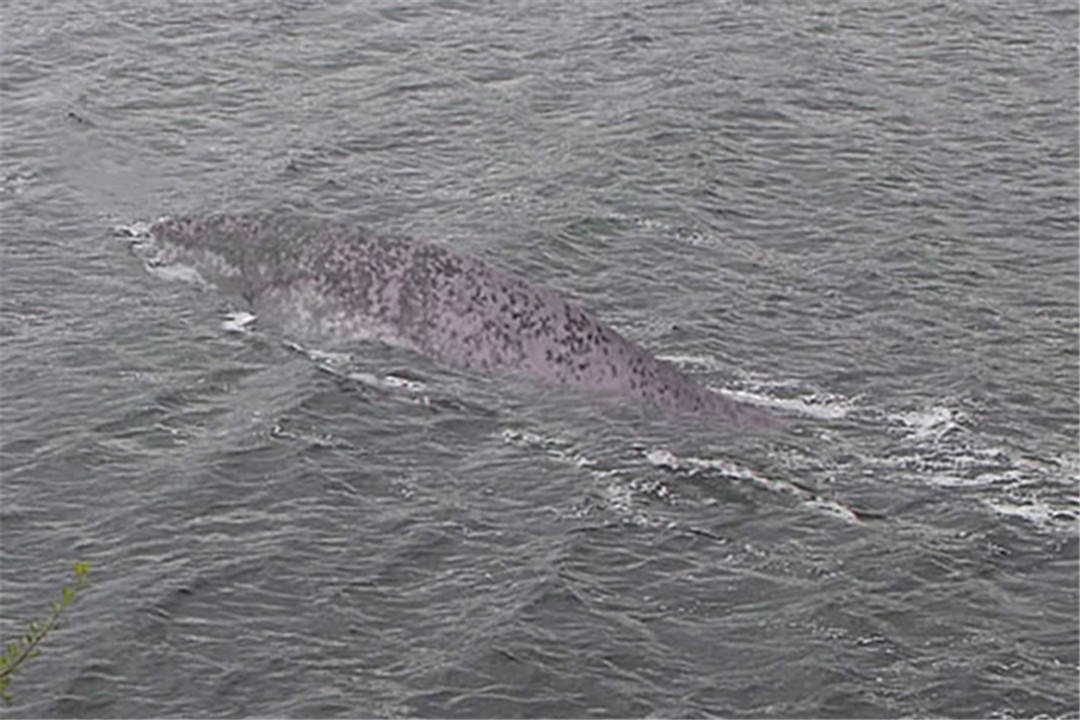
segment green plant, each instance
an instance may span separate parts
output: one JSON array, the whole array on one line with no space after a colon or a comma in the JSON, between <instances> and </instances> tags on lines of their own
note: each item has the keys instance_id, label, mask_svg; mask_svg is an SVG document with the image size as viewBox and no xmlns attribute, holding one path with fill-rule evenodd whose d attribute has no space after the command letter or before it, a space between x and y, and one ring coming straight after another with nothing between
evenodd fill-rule
<instances>
[{"instance_id":1,"label":"green plant","mask_svg":"<svg viewBox=\"0 0 1080 720\"><path fill-rule=\"evenodd\" d=\"M51 614L45 622L33 621L28 622L28 631L22 639L8 643L0 656L0 695L7 704L11 704L13 696L9 688L12 676L21 669L21 665L37 655L37 647L51 631L59 626L62 613L71 603L77 591L85 586L91 565L85 562L75 562L74 567L74 584L62 586L60 600L51 601Z\"/></svg>"}]
</instances>

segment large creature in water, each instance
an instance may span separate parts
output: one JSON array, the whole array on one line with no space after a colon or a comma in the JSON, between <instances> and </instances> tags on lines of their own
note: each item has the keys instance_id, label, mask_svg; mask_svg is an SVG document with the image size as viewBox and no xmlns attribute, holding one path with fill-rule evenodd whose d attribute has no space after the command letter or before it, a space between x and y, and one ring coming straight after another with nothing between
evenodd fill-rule
<instances>
[{"instance_id":1,"label":"large creature in water","mask_svg":"<svg viewBox=\"0 0 1080 720\"><path fill-rule=\"evenodd\" d=\"M223 215L160 220L149 229L156 249L155 262L188 265L221 290L244 299L259 319L299 338L328 342L376 340L413 349L451 366L478 371L515 373L553 384L628 396L673 414L700 414L743 425L770 425L768 413L712 392L543 286L437 245L378 237L350 225L284 214Z\"/></svg>"}]
</instances>

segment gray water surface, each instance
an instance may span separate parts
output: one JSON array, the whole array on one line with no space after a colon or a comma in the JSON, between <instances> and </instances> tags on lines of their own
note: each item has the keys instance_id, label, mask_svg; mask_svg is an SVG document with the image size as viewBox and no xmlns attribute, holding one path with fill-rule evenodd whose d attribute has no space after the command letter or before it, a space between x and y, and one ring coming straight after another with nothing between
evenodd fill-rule
<instances>
[{"instance_id":1,"label":"gray water surface","mask_svg":"<svg viewBox=\"0 0 1080 720\"><path fill-rule=\"evenodd\" d=\"M44 612L76 559L92 562L91 584L13 684L15 716L833 716L1078 717L1078 612L1077 9L1074 3L421 3L14 2L4 4L0 48L0 637L11 638ZM217 290L150 272L112 227L173 214L284 209L437 242L548 286L718 392L763 406L786 420L780 432L759 433L672 421L636 405L445 368L423 356L371 343L339 348L296 346L271 328L232 332L222 322L241 307Z\"/></svg>"}]
</instances>

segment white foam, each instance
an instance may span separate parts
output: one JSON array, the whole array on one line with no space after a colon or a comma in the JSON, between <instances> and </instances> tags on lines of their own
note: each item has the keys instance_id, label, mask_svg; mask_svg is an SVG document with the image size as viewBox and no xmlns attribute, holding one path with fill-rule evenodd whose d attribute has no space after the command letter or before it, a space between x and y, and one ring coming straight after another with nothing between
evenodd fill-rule
<instances>
[{"instance_id":1,"label":"white foam","mask_svg":"<svg viewBox=\"0 0 1080 720\"><path fill-rule=\"evenodd\" d=\"M672 237L692 246L704 246L711 247L721 243L722 239L717 233L681 226L676 226L660 220L639 216L634 216L617 213L610 213L607 218L613 221L628 223L654 233L661 233L668 237Z\"/></svg>"},{"instance_id":2,"label":"white foam","mask_svg":"<svg viewBox=\"0 0 1080 720\"><path fill-rule=\"evenodd\" d=\"M859 409L862 397L851 398L810 388L803 388L794 380L771 380L753 373L743 373L739 381L732 387L708 386L712 391L743 403L782 410L804 416L827 420L842 419ZM682 367L689 366L698 368L706 372L721 372L729 369L727 365L710 356L689 354L666 354L657 357Z\"/></svg>"},{"instance_id":3,"label":"white foam","mask_svg":"<svg viewBox=\"0 0 1080 720\"><path fill-rule=\"evenodd\" d=\"M348 379L372 387L404 391L411 394L422 394L427 390L427 386L422 383L391 375L378 375L374 373L361 371L353 371L343 374ZM425 399L425 403L430 400Z\"/></svg>"},{"instance_id":4,"label":"white foam","mask_svg":"<svg viewBox=\"0 0 1080 720\"><path fill-rule=\"evenodd\" d=\"M256 316L248 312L242 311L237 311L226 314L226 319L222 322L221 326L224 331L232 333L246 333L250 332L256 320Z\"/></svg>"},{"instance_id":5,"label":"white foam","mask_svg":"<svg viewBox=\"0 0 1080 720\"><path fill-rule=\"evenodd\" d=\"M209 284L196 268L186 265L161 263L151 260L144 264L149 273L168 281L178 281L201 286L208 286Z\"/></svg>"},{"instance_id":6,"label":"white foam","mask_svg":"<svg viewBox=\"0 0 1080 720\"><path fill-rule=\"evenodd\" d=\"M144 221L136 221L129 224L119 224L113 227L113 231L114 235L122 236L137 239L151 237L151 232L152 224Z\"/></svg>"},{"instance_id":7,"label":"white foam","mask_svg":"<svg viewBox=\"0 0 1080 720\"><path fill-rule=\"evenodd\" d=\"M555 437L548 437L532 432L506 428L501 431L501 438L505 443L524 448L537 448L552 457L577 467L586 468L596 468L598 464L586 456L571 449L571 443ZM599 470L598 474L605 475L610 474Z\"/></svg>"},{"instance_id":8,"label":"white foam","mask_svg":"<svg viewBox=\"0 0 1080 720\"><path fill-rule=\"evenodd\" d=\"M646 460L655 466L673 470L680 470L680 464L679 458L674 454L666 450L652 450L645 453Z\"/></svg>"},{"instance_id":9,"label":"white foam","mask_svg":"<svg viewBox=\"0 0 1080 720\"><path fill-rule=\"evenodd\" d=\"M410 392L417 393L425 391L427 387L424 383L390 374L382 377L382 381L385 386L393 388L406 390Z\"/></svg>"},{"instance_id":10,"label":"white foam","mask_svg":"<svg viewBox=\"0 0 1080 720\"><path fill-rule=\"evenodd\" d=\"M619 481L615 481L602 486L600 491L608 508L618 514L623 522L641 528L658 529L670 529L678 526L675 522L656 516L637 506L638 498L643 494L665 497L656 488L644 489L637 484Z\"/></svg>"},{"instance_id":11,"label":"white foam","mask_svg":"<svg viewBox=\"0 0 1080 720\"><path fill-rule=\"evenodd\" d=\"M867 477L888 477L890 481L954 490L954 502L971 502L1000 516L1021 519L1045 530L1058 531L1068 526L1075 529L1075 520L1080 514L1080 496L1076 493L1080 482L1078 455L1070 452L1047 458L1034 457L1010 441L980 434L970 429L978 423L964 409L958 408L949 397L923 407L882 413L885 431L899 438L885 455L856 454L853 471L860 468Z\"/></svg>"},{"instance_id":12,"label":"white foam","mask_svg":"<svg viewBox=\"0 0 1080 720\"><path fill-rule=\"evenodd\" d=\"M954 429L961 427L961 423L968 420L967 416L960 410L942 405L937 405L926 408L909 411L890 413L885 417L890 421L903 427L912 440L939 440Z\"/></svg>"},{"instance_id":13,"label":"white foam","mask_svg":"<svg viewBox=\"0 0 1080 720\"><path fill-rule=\"evenodd\" d=\"M412 394L422 394L428 390L428 386L422 382L390 374L382 375L362 370L349 369L356 363L353 353L328 351L305 347L299 343L291 340L282 342L289 349L299 353L316 363L320 369L333 375L371 387L382 389L402 390ZM425 397L424 402L429 401Z\"/></svg>"},{"instance_id":14,"label":"white foam","mask_svg":"<svg viewBox=\"0 0 1080 720\"><path fill-rule=\"evenodd\" d=\"M353 363L353 356L349 353L324 351L316 349L312 349L306 348L294 342L289 342L286 346L303 354L313 361L333 369L344 368Z\"/></svg>"},{"instance_id":15,"label":"white foam","mask_svg":"<svg viewBox=\"0 0 1080 720\"><path fill-rule=\"evenodd\" d=\"M823 512L834 516L845 521L853 523L859 521L858 515L850 508L838 502L819 497L806 500L807 505Z\"/></svg>"},{"instance_id":16,"label":"white foam","mask_svg":"<svg viewBox=\"0 0 1080 720\"><path fill-rule=\"evenodd\" d=\"M664 354L656 356L660 359L679 366L693 366L701 368L706 371L713 372L723 371L729 368L725 365L712 357L704 355L678 354Z\"/></svg>"},{"instance_id":17,"label":"white foam","mask_svg":"<svg viewBox=\"0 0 1080 720\"><path fill-rule=\"evenodd\" d=\"M983 499L982 503L1000 516L1019 518L1037 525L1044 527L1060 526L1071 518L1073 528L1079 530L1076 511L1056 507L1052 504L1033 496L1014 501L998 498L989 498Z\"/></svg>"},{"instance_id":18,"label":"white foam","mask_svg":"<svg viewBox=\"0 0 1080 720\"><path fill-rule=\"evenodd\" d=\"M828 420L842 419L857 409L857 400L829 394L811 393L800 397L786 398L774 397L764 393L720 388L711 389L741 402L780 409L805 416Z\"/></svg>"}]
</instances>

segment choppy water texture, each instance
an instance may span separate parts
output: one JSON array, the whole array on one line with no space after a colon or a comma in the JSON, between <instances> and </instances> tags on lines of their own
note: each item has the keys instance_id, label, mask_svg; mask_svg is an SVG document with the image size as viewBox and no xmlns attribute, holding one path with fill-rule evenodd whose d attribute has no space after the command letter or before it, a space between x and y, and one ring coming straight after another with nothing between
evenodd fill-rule
<instances>
[{"instance_id":1,"label":"choppy water texture","mask_svg":"<svg viewBox=\"0 0 1080 720\"><path fill-rule=\"evenodd\" d=\"M14 685L16 716L841 716L1078 717L1077 9L1074 3L543 3L513 6L460 3L13 3L4 4L0 66L0 385L0 633L9 638L45 611L76 558L93 562L90 586ZM544 285L724 397L764 406L787 424L769 433L663 416L639 404L452 367L406 349L361 342L335 347L248 319L234 297L175 268L148 267L111 228L159 216L284 210L429 242Z\"/></svg>"}]
</instances>

